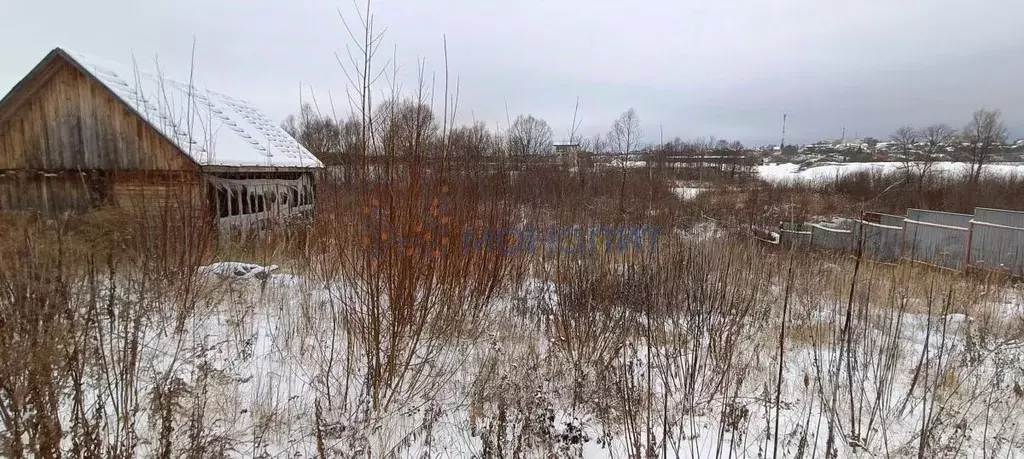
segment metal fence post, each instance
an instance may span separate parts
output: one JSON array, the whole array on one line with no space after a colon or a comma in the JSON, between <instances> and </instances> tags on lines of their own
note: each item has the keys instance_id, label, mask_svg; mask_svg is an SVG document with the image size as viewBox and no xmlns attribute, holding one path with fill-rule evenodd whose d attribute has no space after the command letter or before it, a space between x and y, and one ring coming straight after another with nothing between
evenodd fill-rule
<instances>
[{"instance_id":1,"label":"metal fence post","mask_svg":"<svg viewBox=\"0 0 1024 459\"><path fill-rule=\"evenodd\" d=\"M966 234L967 240L965 245L964 264L964 272L967 273L970 266L972 246L973 242L974 222L973 219L968 223L967 236Z\"/></svg>"},{"instance_id":2,"label":"metal fence post","mask_svg":"<svg viewBox=\"0 0 1024 459\"><path fill-rule=\"evenodd\" d=\"M856 252L860 257L864 257L865 251L865 226L862 214L862 218L856 227L859 231L859 242L856 248Z\"/></svg>"},{"instance_id":3,"label":"metal fence post","mask_svg":"<svg viewBox=\"0 0 1024 459\"><path fill-rule=\"evenodd\" d=\"M900 249L899 252L898 259L905 259L905 254L904 256L906 241L906 237L908 230L907 226L908 226L906 218L903 222L903 229L901 233Z\"/></svg>"}]
</instances>

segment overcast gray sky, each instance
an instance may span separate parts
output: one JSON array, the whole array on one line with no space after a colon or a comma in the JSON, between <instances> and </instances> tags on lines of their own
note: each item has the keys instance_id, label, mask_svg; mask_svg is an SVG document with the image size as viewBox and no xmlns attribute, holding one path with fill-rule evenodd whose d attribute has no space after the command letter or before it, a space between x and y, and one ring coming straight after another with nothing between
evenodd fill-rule
<instances>
[{"instance_id":1,"label":"overcast gray sky","mask_svg":"<svg viewBox=\"0 0 1024 459\"><path fill-rule=\"evenodd\" d=\"M1012 137L1024 137L1024 2L1017 0L533 0L375 0L372 6L378 26L387 27L382 55L396 55L402 87L411 90L415 83L417 57L426 59L428 71L443 72L442 36L447 35L450 73L460 78L459 121L481 120L503 129L507 114L529 113L549 121L557 138L567 137L575 102L579 96L583 135L605 132L618 114L632 106L640 115L648 141L657 141L661 127L665 138L707 136L740 140L750 145L779 142L782 113L789 113L787 142L805 143L842 134L884 138L900 125L945 122L960 127L978 107L1001 108ZM132 57L150 63L157 54L167 76L187 79L193 36L196 41L196 81L207 88L251 101L277 121L298 108L300 83L311 86L324 109L330 92L339 112L346 112L344 73L334 56L349 44L338 10L356 22L352 1L306 0L276 1L225 0L0 0L0 44L0 92L5 93L53 47L59 46L129 64Z\"/></svg>"}]
</instances>

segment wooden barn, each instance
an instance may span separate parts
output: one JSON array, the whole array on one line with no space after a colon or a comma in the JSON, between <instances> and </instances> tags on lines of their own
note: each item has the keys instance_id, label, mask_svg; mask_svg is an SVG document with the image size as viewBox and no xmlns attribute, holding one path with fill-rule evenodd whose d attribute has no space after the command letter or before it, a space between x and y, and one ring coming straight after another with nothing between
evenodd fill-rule
<instances>
[{"instance_id":1,"label":"wooden barn","mask_svg":"<svg viewBox=\"0 0 1024 459\"><path fill-rule=\"evenodd\" d=\"M221 228L246 227L312 210L313 174L323 166L312 154L248 102L208 90L192 81L187 84L168 79L161 72L147 73L134 66L126 66L58 48L52 51L0 101L0 211L34 211L49 217L107 207L174 214L178 218L208 219Z\"/></svg>"}]
</instances>

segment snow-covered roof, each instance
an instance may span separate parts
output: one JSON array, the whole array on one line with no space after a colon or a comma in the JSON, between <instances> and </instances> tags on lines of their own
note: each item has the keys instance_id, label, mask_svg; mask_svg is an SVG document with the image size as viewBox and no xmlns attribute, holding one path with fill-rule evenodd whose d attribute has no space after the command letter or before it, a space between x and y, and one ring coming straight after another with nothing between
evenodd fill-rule
<instances>
[{"instance_id":1,"label":"snow-covered roof","mask_svg":"<svg viewBox=\"0 0 1024 459\"><path fill-rule=\"evenodd\" d=\"M63 49L65 54L93 76L149 123L201 166L324 167L317 158L249 102L209 90L194 81L191 85L167 78L158 68L156 73L144 72L139 65L128 66L76 52Z\"/></svg>"}]
</instances>

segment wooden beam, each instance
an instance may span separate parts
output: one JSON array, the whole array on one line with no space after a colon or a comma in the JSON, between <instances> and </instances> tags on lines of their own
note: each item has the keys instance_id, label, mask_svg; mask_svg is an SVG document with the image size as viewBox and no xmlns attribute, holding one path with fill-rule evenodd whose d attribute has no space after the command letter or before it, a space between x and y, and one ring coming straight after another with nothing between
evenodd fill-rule
<instances>
[{"instance_id":1,"label":"wooden beam","mask_svg":"<svg viewBox=\"0 0 1024 459\"><path fill-rule=\"evenodd\" d=\"M261 173L284 172L311 172L322 168L310 167L284 167L262 166L203 166L201 170L205 173Z\"/></svg>"}]
</instances>

